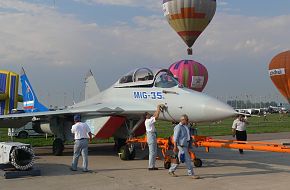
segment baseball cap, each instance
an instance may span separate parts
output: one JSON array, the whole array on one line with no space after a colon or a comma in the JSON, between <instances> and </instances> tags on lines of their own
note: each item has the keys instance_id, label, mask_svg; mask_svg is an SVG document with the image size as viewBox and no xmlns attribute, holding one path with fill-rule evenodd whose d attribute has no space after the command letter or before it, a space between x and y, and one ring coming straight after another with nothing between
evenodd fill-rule
<instances>
[{"instance_id":1,"label":"baseball cap","mask_svg":"<svg viewBox=\"0 0 290 190\"><path fill-rule=\"evenodd\" d=\"M78 113L77 115L74 115L74 121L81 121L81 117Z\"/></svg>"}]
</instances>

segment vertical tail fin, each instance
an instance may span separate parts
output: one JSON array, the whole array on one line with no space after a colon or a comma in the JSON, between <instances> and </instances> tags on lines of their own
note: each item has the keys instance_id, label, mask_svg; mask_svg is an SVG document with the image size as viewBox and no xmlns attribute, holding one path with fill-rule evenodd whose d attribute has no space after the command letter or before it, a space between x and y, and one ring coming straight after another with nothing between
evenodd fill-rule
<instances>
[{"instance_id":1,"label":"vertical tail fin","mask_svg":"<svg viewBox=\"0 0 290 190\"><path fill-rule=\"evenodd\" d=\"M37 112L48 111L49 109L39 102L37 98L25 72L23 68L22 69L21 76L20 76L22 88L23 100L23 107L25 112Z\"/></svg>"},{"instance_id":2,"label":"vertical tail fin","mask_svg":"<svg viewBox=\"0 0 290 190\"><path fill-rule=\"evenodd\" d=\"M93 97L94 96L100 93L100 91L95 79L93 75L91 70L90 69L86 76L85 81L85 100L86 100Z\"/></svg>"}]
</instances>

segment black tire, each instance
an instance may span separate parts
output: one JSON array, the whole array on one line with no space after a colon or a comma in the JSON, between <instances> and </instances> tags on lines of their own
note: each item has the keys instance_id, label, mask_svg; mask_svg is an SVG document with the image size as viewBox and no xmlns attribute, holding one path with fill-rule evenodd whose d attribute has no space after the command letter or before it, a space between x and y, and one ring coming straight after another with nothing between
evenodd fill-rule
<instances>
[{"instance_id":1,"label":"black tire","mask_svg":"<svg viewBox=\"0 0 290 190\"><path fill-rule=\"evenodd\" d=\"M19 132L19 133L17 137L23 139L29 138L28 137L28 133L26 131L23 131Z\"/></svg>"},{"instance_id":2,"label":"black tire","mask_svg":"<svg viewBox=\"0 0 290 190\"><path fill-rule=\"evenodd\" d=\"M170 161L166 161L165 163L164 161L164 167L165 169L169 169L171 166L171 162Z\"/></svg>"},{"instance_id":3,"label":"black tire","mask_svg":"<svg viewBox=\"0 0 290 190\"><path fill-rule=\"evenodd\" d=\"M130 151L129 160L134 160L136 155L136 152L135 147L131 153Z\"/></svg>"},{"instance_id":4,"label":"black tire","mask_svg":"<svg viewBox=\"0 0 290 190\"><path fill-rule=\"evenodd\" d=\"M13 148L10 154L10 161L13 166L18 170L24 171L27 170L31 169L33 166L35 157L34 153L32 149L26 146L19 146Z\"/></svg>"},{"instance_id":5,"label":"black tire","mask_svg":"<svg viewBox=\"0 0 290 190\"><path fill-rule=\"evenodd\" d=\"M63 153L64 148L64 144L62 139L57 138L57 139L54 140L53 145L53 149L52 147L53 153L56 157L57 156L61 156Z\"/></svg>"},{"instance_id":6,"label":"black tire","mask_svg":"<svg viewBox=\"0 0 290 190\"><path fill-rule=\"evenodd\" d=\"M197 158L193 160L195 168L196 167L202 167L202 163L203 164L201 159Z\"/></svg>"},{"instance_id":7,"label":"black tire","mask_svg":"<svg viewBox=\"0 0 290 190\"><path fill-rule=\"evenodd\" d=\"M129 147L128 145L124 145L126 146L122 146L119 151L119 156L121 160L126 160L124 161L129 160L133 160L135 158L136 154L135 148L131 151L133 152L130 152Z\"/></svg>"},{"instance_id":8,"label":"black tire","mask_svg":"<svg viewBox=\"0 0 290 190\"><path fill-rule=\"evenodd\" d=\"M126 143L127 139L117 138L115 140L115 144L114 148L117 153L121 151L120 150L124 145L125 147Z\"/></svg>"},{"instance_id":9,"label":"black tire","mask_svg":"<svg viewBox=\"0 0 290 190\"><path fill-rule=\"evenodd\" d=\"M124 161L129 160L130 152L127 146L122 146L119 150L119 156L121 160L126 160Z\"/></svg>"}]
</instances>

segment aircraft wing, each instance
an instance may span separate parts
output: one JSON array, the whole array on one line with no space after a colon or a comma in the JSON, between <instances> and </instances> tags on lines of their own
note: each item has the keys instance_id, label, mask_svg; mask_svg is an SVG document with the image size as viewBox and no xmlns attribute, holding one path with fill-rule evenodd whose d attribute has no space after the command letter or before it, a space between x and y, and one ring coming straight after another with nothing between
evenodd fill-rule
<instances>
[{"instance_id":1,"label":"aircraft wing","mask_svg":"<svg viewBox=\"0 0 290 190\"><path fill-rule=\"evenodd\" d=\"M18 114L2 115L0 117L0 128L9 126L10 127L19 127L23 126L23 123L31 121L34 117L38 118L45 119L56 116L60 117L71 116L75 114L88 115L92 115L97 117L115 115L123 116L130 115L139 115L145 112L153 112L157 109L153 105L133 104L130 105L126 104L115 104L117 105L102 103L98 103L100 104L88 105L90 106L73 107L62 110L48 111L40 112L22 113Z\"/></svg>"}]
</instances>

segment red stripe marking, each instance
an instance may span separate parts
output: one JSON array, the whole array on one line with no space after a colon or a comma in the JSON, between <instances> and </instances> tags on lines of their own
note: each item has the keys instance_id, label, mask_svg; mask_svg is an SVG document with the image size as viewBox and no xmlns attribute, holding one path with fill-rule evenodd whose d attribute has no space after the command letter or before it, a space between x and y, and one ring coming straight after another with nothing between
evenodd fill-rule
<instances>
[{"instance_id":1,"label":"red stripe marking","mask_svg":"<svg viewBox=\"0 0 290 190\"><path fill-rule=\"evenodd\" d=\"M136 137L137 136L141 136L145 134L146 133L145 122L142 122L139 126L135 132Z\"/></svg>"},{"instance_id":2,"label":"red stripe marking","mask_svg":"<svg viewBox=\"0 0 290 190\"><path fill-rule=\"evenodd\" d=\"M197 31L181 31L177 33L181 36L198 36L203 32Z\"/></svg>"},{"instance_id":3,"label":"red stripe marking","mask_svg":"<svg viewBox=\"0 0 290 190\"><path fill-rule=\"evenodd\" d=\"M173 14L171 15L171 19L182 19L189 18L200 19L204 19L206 16L207 15L203 13L199 13L195 12L195 8L190 7L188 8L181 8L181 14Z\"/></svg>"},{"instance_id":4,"label":"red stripe marking","mask_svg":"<svg viewBox=\"0 0 290 190\"><path fill-rule=\"evenodd\" d=\"M121 127L125 121L125 119L126 118L122 117L113 116L109 118L109 119L104 125L101 129L96 135L95 138L102 138L104 139L109 138L113 136L117 129Z\"/></svg>"},{"instance_id":5,"label":"red stripe marking","mask_svg":"<svg viewBox=\"0 0 290 190\"><path fill-rule=\"evenodd\" d=\"M33 106L27 106L22 108L26 109L33 109L35 107Z\"/></svg>"}]
</instances>

